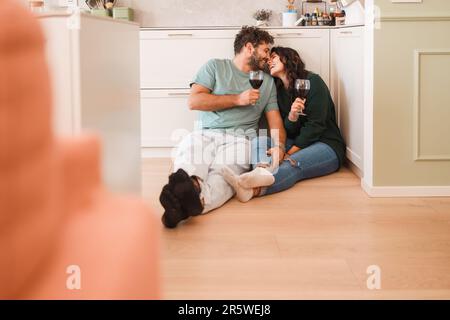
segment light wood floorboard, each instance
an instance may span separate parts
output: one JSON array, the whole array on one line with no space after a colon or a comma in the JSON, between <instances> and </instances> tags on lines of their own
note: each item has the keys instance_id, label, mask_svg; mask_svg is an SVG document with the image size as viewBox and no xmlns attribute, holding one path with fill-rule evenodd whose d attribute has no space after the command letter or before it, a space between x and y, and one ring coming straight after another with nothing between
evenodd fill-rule
<instances>
[{"instance_id":1,"label":"light wood floorboard","mask_svg":"<svg viewBox=\"0 0 450 320\"><path fill-rule=\"evenodd\" d=\"M222 207L208 214L191 219L172 230L161 228L161 261L163 297L167 299L404 299L450 299L450 198L369 198L360 187L360 180L347 167L334 174L301 182L291 189L281 193L255 199L244 205L234 198ZM170 169L170 159L144 159L142 170L144 198L161 217L163 210L158 201L160 190L166 182ZM366 285L367 275L366 270L369 265L378 265L381 269L381 290L369 290Z\"/></svg>"}]
</instances>

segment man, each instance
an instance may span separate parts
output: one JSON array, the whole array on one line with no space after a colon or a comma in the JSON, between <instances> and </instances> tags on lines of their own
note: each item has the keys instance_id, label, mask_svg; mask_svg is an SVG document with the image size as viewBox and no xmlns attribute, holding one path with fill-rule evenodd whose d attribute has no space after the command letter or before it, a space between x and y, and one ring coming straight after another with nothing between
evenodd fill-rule
<instances>
[{"instance_id":1,"label":"man","mask_svg":"<svg viewBox=\"0 0 450 320\"><path fill-rule=\"evenodd\" d=\"M274 43L272 35L256 27L243 27L236 37L234 43L234 60L212 59L202 66L191 84L189 103L190 109L200 111L201 130L194 131L182 140L178 147L175 159L173 173L169 177L169 183L164 186L160 196L160 201L165 210L162 221L166 227L173 228L182 220L210 211L221 206L234 195L233 188L223 179L222 170L226 166L238 175L250 169L250 139L255 137L261 115L265 113L274 145L268 152L273 158L282 160L284 156L285 131L278 108L274 80L266 73L260 90L252 89L249 82L249 71L266 69L270 56L270 45Z\"/></svg>"}]
</instances>

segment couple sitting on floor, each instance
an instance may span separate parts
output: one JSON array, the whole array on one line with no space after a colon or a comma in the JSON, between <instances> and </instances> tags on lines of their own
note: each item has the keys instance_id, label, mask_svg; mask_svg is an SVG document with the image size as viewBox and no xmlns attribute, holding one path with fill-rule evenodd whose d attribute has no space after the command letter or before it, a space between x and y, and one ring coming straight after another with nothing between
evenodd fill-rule
<instances>
[{"instance_id":1,"label":"couple sitting on floor","mask_svg":"<svg viewBox=\"0 0 450 320\"><path fill-rule=\"evenodd\" d=\"M243 203L253 198L286 190L301 180L326 175L338 170L344 161L345 144L335 120L335 108L327 86L319 75L307 71L298 53L294 49L279 47L270 48L274 41L272 36L265 31L254 27L243 27L236 37L234 43L235 56L233 60L212 59L202 66L191 84L189 103L190 110L199 110L201 127L185 137L177 147L173 172L169 177L169 183L164 186L160 196L160 201L165 210L162 221L166 227L173 228L181 221L210 211L221 206L235 195ZM309 79L311 88L305 99L296 98L293 90L295 79ZM257 90L250 87L249 72L253 70L266 70L262 86ZM271 136L257 135L258 123L264 111ZM298 116L303 110L305 115Z\"/></svg>"}]
</instances>

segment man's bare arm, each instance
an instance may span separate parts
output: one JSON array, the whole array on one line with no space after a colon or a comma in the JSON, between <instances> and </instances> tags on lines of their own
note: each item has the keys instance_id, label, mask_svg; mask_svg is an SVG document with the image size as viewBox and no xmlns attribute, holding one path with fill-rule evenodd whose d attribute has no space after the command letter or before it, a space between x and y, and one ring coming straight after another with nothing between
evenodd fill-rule
<instances>
[{"instance_id":1,"label":"man's bare arm","mask_svg":"<svg viewBox=\"0 0 450 320\"><path fill-rule=\"evenodd\" d=\"M285 152L286 131L285 130L282 118L280 114L279 110L270 110L272 111L266 112L266 116L270 131L271 138L273 139L274 143L271 149L269 149L267 153L272 156L272 167L275 168L283 161Z\"/></svg>"},{"instance_id":2,"label":"man's bare arm","mask_svg":"<svg viewBox=\"0 0 450 320\"><path fill-rule=\"evenodd\" d=\"M286 133L281 115L280 114L279 110L272 110L265 113L270 130L270 134L275 143L275 145L279 145L283 147L284 147L286 140Z\"/></svg>"},{"instance_id":3,"label":"man's bare arm","mask_svg":"<svg viewBox=\"0 0 450 320\"><path fill-rule=\"evenodd\" d=\"M207 88L197 84L192 84L191 90L188 102L189 107L191 110L208 111L217 111L226 109L238 106L246 106L250 105L255 102L259 97L259 90L250 89L245 91L240 94L232 95L217 95L211 94L211 91Z\"/></svg>"}]
</instances>

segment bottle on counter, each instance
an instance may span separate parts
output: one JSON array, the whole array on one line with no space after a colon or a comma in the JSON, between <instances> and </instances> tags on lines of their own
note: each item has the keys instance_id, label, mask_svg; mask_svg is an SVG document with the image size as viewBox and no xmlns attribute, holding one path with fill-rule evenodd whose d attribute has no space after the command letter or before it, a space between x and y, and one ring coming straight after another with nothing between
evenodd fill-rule
<instances>
[{"instance_id":1,"label":"bottle on counter","mask_svg":"<svg viewBox=\"0 0 450 320\"><path fill-rule=\"evenodd\" d=\"M317 25L320 26L324 26L324 20L323 16L319 16L317 19Z\"/></svg>"},{"instance_id":2,"label":"bottle on counter","mask_svg":"<svg viewBox=\"0 0 450 320\"><path fill-rule=\"evenodd\" d=\"M313 13L312 16L311 20L311 24L312 26L316 26L318 25L318 21L316 13Z\"/></svg>"},{"instance_id":3,"label":"bottle on counter","mask_svg":"<svg viewBox=\"0 0 450 320\"><path fill-rule=\"evenodd\" d=\"M330 18L328 14L326 13L324 13L322 17L323 21L322 22L324 26L326 26L330 25Z\"/></svg>"},{"instance_id":4,"label":"bottle on counter","mask_svg":"<svg viewBox=\"0 0 450 320\"><path fill-rule=\"evenodd\" d=\"M306 13L305 16L305 25L307 26L311 26L312 21L311 23L311 17L309 13Z\"/></svg>"},{"instance_id":5,"label":"bottle on counter","mask_svg":"<svg viewBox=\"0 0 450 320\"><path fill-rule=\"evenodd\" d=\"M316 7L314 11L314 14L316 14L316 17L319 17L320 13L318 8Z\"/></svg>"},{"instance_id":6,"label":"bottle on counter","mask_svg":"<svg viewBox=\"0 0 450 320\"><path fill-rule=\"evenodd\" d=\"M332 6L330 9L330 15L329 13L330 20L330 24L328 25L332 26L335 26L336 24L335 16L336 12L335 14L335 10Z\"/></svg>"}]
</instances>

